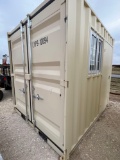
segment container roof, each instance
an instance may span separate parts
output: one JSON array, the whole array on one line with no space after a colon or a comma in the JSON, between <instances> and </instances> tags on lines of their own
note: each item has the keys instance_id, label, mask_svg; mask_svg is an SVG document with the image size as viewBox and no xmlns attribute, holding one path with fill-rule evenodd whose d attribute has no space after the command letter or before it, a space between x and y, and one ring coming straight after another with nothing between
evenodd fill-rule
<instances>
[{"instance_id":1,"label":"container roof","mask_svg":"<svg viewBox=\"0 0 120 160\"><path fill-rule=\"evenodd\" d=\"M34 17L48 6L53 2L56 0L44 0L34 11L29 14L27 14L31 17L29 18L32 19ZM101 21L96 15L92 8L86 0L84 0L86 6L90 8L93 15L96 16L98 22L99 21L101 24L105 29L111 38L114 40L113 38L106 28ZM8 32L8 36L10 36L20 29L20 23L10 32ZM26 17L24 20L22 20L23 25L27 23L27 15Z\"/></svg>"},{"instance_id":2,"label":"container roof","mask_svg":"<svg viewBox=\"0 0 120 160\"><path fill-rule=\"evenodd\" d=\"M99 21L108 33L113 40L115 39L112 37L112 36L103 24L102 22L96 14L90 5L87 1L88 0L84 0L86 6L90 8L93 15L96 16L97 20L98 21Z\"/></svg>"},{"instance_id":3,"label":"container roof","mask_svg":"<svg viewBox=\"0 0 120 160\"><path fill-rule=\"evenodd\" d=\"M34 10L32 10L34 11L29 14L27 14L25 19L19 22L23 22L22 23L23 25L27 23L27 15L31 16L30 17L31 20L33 17L34 17L48 6L53 2L56 0L45 0ZM14 33L20 29L20 23L12 30L12 31L7 33L9 37L10 36L14 34Z\"/></svg>"}]
</instances>

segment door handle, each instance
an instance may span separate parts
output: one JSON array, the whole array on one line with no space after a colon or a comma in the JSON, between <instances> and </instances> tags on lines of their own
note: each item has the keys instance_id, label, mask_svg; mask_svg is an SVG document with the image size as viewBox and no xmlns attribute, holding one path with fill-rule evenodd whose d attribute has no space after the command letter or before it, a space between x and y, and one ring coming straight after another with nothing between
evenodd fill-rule
<instances>
[{"instance_id":1,"label":"door handle","mask_svg":"<svg viewBox=\"0 0 120 160\"><path fill-rule=\"evenodd\" d=\"M23 88L24 89L20 89L18 90L25 94L25 89Z\"/></svg>"},{"instance_id":2,"label":"door handle","mask_svg":"<svg viewBox=\"0 0 120 160\"><path fill-rule=\"evenodd\" d=\"M38 100L45 100L43 98L39 96L39 94L35 95L33 95L33 99L34 98Z\"/></svg>"}]
</instances>

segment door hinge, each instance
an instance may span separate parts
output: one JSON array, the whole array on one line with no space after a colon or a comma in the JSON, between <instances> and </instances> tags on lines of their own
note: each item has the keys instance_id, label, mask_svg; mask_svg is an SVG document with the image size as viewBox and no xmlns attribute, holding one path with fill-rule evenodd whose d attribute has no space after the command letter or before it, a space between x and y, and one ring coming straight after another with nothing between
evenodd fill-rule
<instances>
[{"instance_id":1,"label":"door hinge","mask_svg":"<svg viewBox=\"0 0 120 160\"><path fill-rule=\"evenodd\" d=\"M60 85L66 88L70 87L69 86L69 81L61 80L60 83Z\"/></svg>"},{"instance_id":2,"label":"door hinge","mask_svg":"<svg viewBox=\"0 0 120 160\"><path fill-rule=\"evenodd\" d=\"M30 15L28 13L27 15L27 27L30 28L32 27L32 23L30 19Z\"/></svg>"},{"instance_id":3,"label":"door hinge","mask_svg":"<svg viewBox=\"0 0 120 160\"><path fill-rule=\"evenodd\" d=\"M24 33L23 22L21 20L20 22L20 30L23 35Z\"/></svg>"},{"instance_id":4,"label":"door hinge","mask_svg":"<svg viewBox=\"0 0 120 160\"><path fill-rule=\"evenodd\" d=\"M11 73L11 77L14 77L14 73Z\"/></svg>"},{"instance_id":5,"label":"door hinge","mask_svg":"<svg viewBox=\"0 0 120 160\"><path fill-rule=\"evenodd\" d=\"M67 15L64 19L65 22L65 24L68 19Z\"/></svg>"},{"instance_id":6,"label":"door hinge","mask_svg":"<svg viewBox=\"0 0 120 160\"><path fill-rule=\"evenodd\" d=\"M67 2L65 1L67 0L63 0L61 4L62 5Z\"/></svg>"}]
</instances>

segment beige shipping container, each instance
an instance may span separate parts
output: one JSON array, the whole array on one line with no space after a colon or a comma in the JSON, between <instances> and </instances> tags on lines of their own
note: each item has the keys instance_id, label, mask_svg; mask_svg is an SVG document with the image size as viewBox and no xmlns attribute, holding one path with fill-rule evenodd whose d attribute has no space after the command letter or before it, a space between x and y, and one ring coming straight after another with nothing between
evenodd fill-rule
<instances>
[{"instance_id":1,"label":"beige shipping container","mask_svg":"<svg viewBox=\"0 0 120 160\"><path fill-rule=\"evenodd\" d=\"M111 36L85 0L46 0L23 20L13 31L8 33L8 39L9 51L11 62L12 90L15 107L21 114L25 118L34 125L34 127L38 128L39 132L46 140L65 160L68 159L70 154L86 131L105 108L109 100L109 96L111 73L111 69L113 49L113 40Z\"/></svg>"}]
</instances>

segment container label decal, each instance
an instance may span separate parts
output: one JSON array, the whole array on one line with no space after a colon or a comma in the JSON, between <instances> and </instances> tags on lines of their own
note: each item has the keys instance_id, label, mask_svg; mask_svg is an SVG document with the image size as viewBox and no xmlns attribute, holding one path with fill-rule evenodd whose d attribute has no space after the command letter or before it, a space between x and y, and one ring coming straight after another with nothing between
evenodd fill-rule
<instances>
[{"instance_id":1,"label":"container label decal","mask_svg":"<svg viewBox=\"0 0 120 160\"><path fill-rule=\"evenodd\" d=\"M32 43L32 47L34 48L41 45L49 43L48 42L48 36L46 37L44 37L40 39L33 42Z\"/></svg>"}]
</instances>

